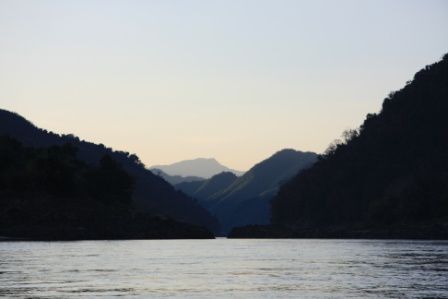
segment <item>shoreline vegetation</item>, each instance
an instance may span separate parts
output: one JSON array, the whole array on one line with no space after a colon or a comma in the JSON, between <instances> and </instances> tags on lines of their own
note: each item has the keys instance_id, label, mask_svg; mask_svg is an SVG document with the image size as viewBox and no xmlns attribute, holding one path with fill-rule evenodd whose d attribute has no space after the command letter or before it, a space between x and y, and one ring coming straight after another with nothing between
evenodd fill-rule
<instances>
[{"instance_id":1,"label":"shoreline vegetation","mask_svg":"<svg viewBox=\"0 0 448 299\"><path fill-rule=\"evenodd\" d=\"M0 230L0 241L71 241L94 240L139 240L152 239L156 240L173 239L215 239L215 235L204 227L179 222L172 219L154 219L148 218L144 221L151 227L147 228L143 226L130 230L126 227L120 227L119 229L107 230L99 232L95 229L91 229L83 227L59 227L37 226L33 225L32 227L20 226Z\"/></svg>"},{"instance_id":2,"label":"shoreline vegetation","mask_svg":"<svg viewBox=\"0 0 448 299\"><path fill-rule=\"evenodd\" d=\"M279 226L263 225L253 225L235 228L230 232L227 238L232 239L384 239L397 240L401 239L406 240L448 240L448 225L444 224L429 224L426 226L408 226L388 227L388 226L372 228L373 227L357 228L332 227L322 228L317 227L309 228L300 228L296 229Z\"/></svg>"}]
</instances>

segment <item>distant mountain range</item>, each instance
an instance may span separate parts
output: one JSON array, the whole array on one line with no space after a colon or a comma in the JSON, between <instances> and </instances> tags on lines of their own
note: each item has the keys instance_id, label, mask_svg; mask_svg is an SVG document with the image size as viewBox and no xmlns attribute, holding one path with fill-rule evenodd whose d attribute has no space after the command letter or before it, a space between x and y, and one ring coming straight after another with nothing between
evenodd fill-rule
<instances>
[{"instance_id":1,"label":"distant mountain range","mask_svg":"<svg viewBox=\"0 0 448 299\"><path fill-rule=\"evenodd\" d=\"M186 160L178 162L168 165L155 165L149 168L152 170L157 169L162 171L166 174L171 176L194 177L199 177L207 179L213 176L222 172L231 172L240 177L244 172L236 170L231 169L219 163L216 159L212 158L196 158L198 159Z\"/></svg>"},{"instance_id":2,"label":"distant mountain range","mask_svg":"<svg viewBox=\"0 0 448 299\"><path fill-rule=\"evenodd\" d=\"M154 168L153 168L149 170L156 175L162 178L166 181L172 185L174 185L185 182L191 182L202 181L206 180L205 178L194 176L187 176L173 175L169 175L160 169Z\"/></svg>"},{"instance_id":3,"label":"distant mountain range","mask_svg":"<svg viewBox=\"0 0 448 299\"><path fill-rule=\"evenodd\" d=\"M311 166L317 159L317 154L310 152L301 152L290 149L286 149L276 153L269 158L257 164L242 176L238 177L231 173L227 172L216 175L209 179L203 182L186 182L176 185L176 188L185 192L198 200L198 202L219 218L225 234L231 227L248 224L265 224L269 223L270 217L270 201L276 193L280 185L295 175L302 170Z\"/></svg>"},{"instance_id":4,"label":"distant mountain range","mask_svg":"<svg viewBox=\"0 0 448 299\"><path fill-rule=\"evenodd\" d=\"M297 175L291 180L282 186L272 203L272 226L249 226L233 230L231 235L235 237L296 237L383 238L409 238L448 239L448 53L442 60L419 71L401 90L390 93L383 103L379 114L368 114L360 129L345 132L342 142L333 143L313 166Z\"/></svg>"},{"instance_id":5,"label":"distant mountain range","mask_svg":"<svg viewBox=\"0 0 448 299\"><path fill-rule=\"evenodd\" d=\"M183 193L175 190L171 185L145 168L136 155L120 151L115 151L102 145L84 141L73 135L60 135L38 128L18 114L4 110L0 110L0 136L9 136L27 148L41 149L36 153L45 152L48 148L57 147L49 152L58 151L65 153L66 149L57 149L70 143L76 150L76 158L71 158L65 154L64 159L79 159L80 163L91 165L93 171L99 165L101 160L106 156L117 162L134 180L131 204L133 213L145 214L149 217L157 217L168 218L185 223L184 227L187 227L186 223L203 226L213 231L219 231L219 222L194 200ZM20 188L11 193L2 189L3 180L9 180L14 175L27 177L28 173L22 174L4 170L3 176L0 176L0 210L4 213L7 209L17 214L17 219L30 217L25 213L33 213L25 209L22 216L21 208L17 206L9 206L8 197L21 197L28 198L26 194L21 194ZM169 228L162 223L153 220L154 225L158 226L161 233L156 237L162 238L167 237L162 232ZM8 149L15 142L4 140L4 146ZM45 163L34 158L30 157L30 163ZM166 223L169 226L182 228L182 224ZM18 169L27 170L18 165L10 169ZM78 175L74 167L70 175ZM51 212L52 205L49 203L47 213ZM170 237L176 236L176 231L171 231ZM27 208L26 201L20 207ZM0 232L3 227L0 220ZM25 153L33 150L24 149ZM81 215L72 215L70 217L76 217ZM183 237L189 237L187 232ZM85 185L79 184L81 189ZM7 219L0 215L0 219ZM45 188L42 192L47 192Z\"/></svg>"}]
</instances>

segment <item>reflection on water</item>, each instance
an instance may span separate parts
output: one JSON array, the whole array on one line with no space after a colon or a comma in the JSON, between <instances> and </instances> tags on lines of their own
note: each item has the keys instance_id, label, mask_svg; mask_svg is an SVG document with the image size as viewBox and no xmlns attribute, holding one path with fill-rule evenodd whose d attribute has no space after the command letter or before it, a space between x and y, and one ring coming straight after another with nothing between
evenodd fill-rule
<instances>
[{"instance_id":1,"label":"reflection on water","mask_svg":"<svg viewBox=\"0 0 448 299\"><path fill-rule=\"evenodd\" d=\"M448 242L436 241L328 240L236 240L218 239L212 240L88 241L74 242L0 242L0 297L45 298L106 297L119 296L135 298L235 298L276 298L280 297L331 298L363 298L367 297L408 298L448 298Z\"/></svg>"}]
</instances>

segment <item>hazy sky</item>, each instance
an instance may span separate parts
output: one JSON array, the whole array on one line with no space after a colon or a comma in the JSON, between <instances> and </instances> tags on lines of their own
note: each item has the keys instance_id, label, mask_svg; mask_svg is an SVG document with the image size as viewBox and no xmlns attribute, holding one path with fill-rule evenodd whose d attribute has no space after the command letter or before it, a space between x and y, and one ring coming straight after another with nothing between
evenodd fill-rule
<instances>
[{"instance_id":1,"label":"hazy sky","mask_svg":"<svg viewBox=\"0 0 448 299\"><path fill-rule=\"evenodd\" d=\"M390 1L278 1L213 0L193 1L181 0L139 1L40 1L0 0L0 107L18 112L39 126L60 133L73 133L81 138L138 154L146 165L164 164L195 157L214 157L227 166L244 170L284 147L322 152L333 139L338 138L345 129L358 127L368 112L377 112L384 97L391 91L400 88L421 68L440 59L448 49L448 1Z\"/></svg>"}]
</instances>

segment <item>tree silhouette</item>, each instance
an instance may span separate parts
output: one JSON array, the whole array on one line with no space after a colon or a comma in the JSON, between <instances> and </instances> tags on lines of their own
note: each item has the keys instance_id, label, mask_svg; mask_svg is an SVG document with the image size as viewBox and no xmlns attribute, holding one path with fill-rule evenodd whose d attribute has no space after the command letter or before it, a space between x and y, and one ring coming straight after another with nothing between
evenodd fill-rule
<instances>
[{"instance_id":1,"label":"tree silhouette","mask_svg":"<svg viewBox=\"0 0 448 299\"><path fill-rule=\"evenodd\" d=\"M282 187L272 204L273 223L295 228L340 227L350 228L359 227L403 227L416 229L432 224L448 223L448 117L448 53L441 61L426 67L415 75L413 81L400 90L392 93L385 99L380 114L368 114L359 130L349 130L343 133L343 141L333 142L315 165L301 173Z\"/></svg>"}]
</instances>

